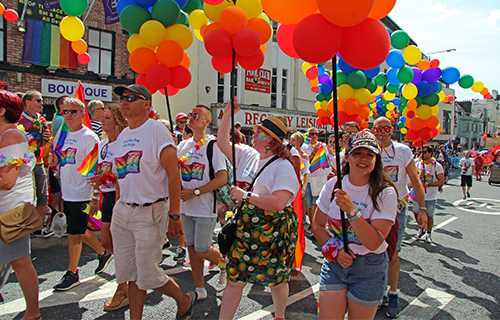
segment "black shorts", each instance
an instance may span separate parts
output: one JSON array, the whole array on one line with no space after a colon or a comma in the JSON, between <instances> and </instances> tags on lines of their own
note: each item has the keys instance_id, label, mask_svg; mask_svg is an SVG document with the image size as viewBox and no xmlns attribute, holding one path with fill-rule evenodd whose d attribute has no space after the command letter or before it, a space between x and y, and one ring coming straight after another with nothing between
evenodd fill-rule
<instances>
[{"instance_id":1,"label":"black shorts","mask_svg":"<svg viewBox=\"0 0 500 320\"><path fill-rule=\"evenodd\" d=\"M101 205L102 221L104 223L111 223L112 216L113 210L115 203L115 198L116 192L114 191L110 191L112 192L103 192L103 200Z\"/></svg>"},{"instance_id":2,"label":"black shorts","mask_svg":"<svg viewBox=\"0 0 500 320\"><path fill-rule=\"evenodd\" d=\"M87 207L87 204L91 201L77 202L72 202L64 201L63 204L67 222L67 233L72 235L85 234L87 228L87 224L89 219L89 215L82 211Z\"/></svg>"},{"instance_id":3,"label":"black shorts","mask_svg":"<svg viewBox=\"0 0 500 320\"><path fill-rule=\"evenodd\" d=\"M472 176L466 175L461 175L461 185L459 186L466 187L464 186L472 187Z\"/></svg>"}]
</instances>

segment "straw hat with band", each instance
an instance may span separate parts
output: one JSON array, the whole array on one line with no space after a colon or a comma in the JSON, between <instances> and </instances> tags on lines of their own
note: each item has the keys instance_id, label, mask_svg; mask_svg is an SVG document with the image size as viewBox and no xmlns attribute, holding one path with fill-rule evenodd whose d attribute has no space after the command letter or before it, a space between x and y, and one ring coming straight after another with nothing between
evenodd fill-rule
<instances>
[{"instance_id":1,"label":"straw hat with band","mask_svg":"<svg viewBox=\"0 0 500 320\"><path fill-rule=\"evenodd\" d=\"M283 142L286 137L287 129L286 125L280 120L278 118L270 116L262 121L262 123L254 126L254 131L256 131L258 127L259 128L260 128L277 140L281 142Z\"/></svg>"}]
</instances>

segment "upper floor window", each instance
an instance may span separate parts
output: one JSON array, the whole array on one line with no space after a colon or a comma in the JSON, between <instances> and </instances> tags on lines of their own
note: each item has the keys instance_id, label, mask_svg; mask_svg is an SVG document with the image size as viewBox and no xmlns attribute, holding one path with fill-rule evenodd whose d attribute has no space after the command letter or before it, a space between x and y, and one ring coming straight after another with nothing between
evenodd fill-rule
<instances>
[{"instance_id":1,"label":"upper floor window","mask_svg":"<svg viewBox=\"0 0 500 320\"><path fill-rule=\"evenodd\" d=\"M88 44L88 52L91 58L87 68L87 70L99 74L110 75L114 75L114 33L101 30L93 29L89 29Z\"/></svg>"},{"instance_id":2,"label":"upper floor window","mask_svg":"<svg viewBox=\"0 0 500 320\"><path fill-rule=\"evenodd\" d=\"M5 18L0 18L0 61L5 61L5 52L6 36Z\"/></svg>"}]
</instances>

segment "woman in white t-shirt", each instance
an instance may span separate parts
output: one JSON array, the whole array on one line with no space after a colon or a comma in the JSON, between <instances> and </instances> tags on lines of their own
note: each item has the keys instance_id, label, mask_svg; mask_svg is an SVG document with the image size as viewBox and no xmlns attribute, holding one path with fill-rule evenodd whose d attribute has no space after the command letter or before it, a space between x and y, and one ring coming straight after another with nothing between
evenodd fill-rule
<instances>
[{"instance_id":1,"label":"woman in white t-shirt","mask_svg":"<svg viewBox=\"0 0 500 320\"><path fill-rule=\"evenodd\" d=\"M373 319L377 310L377 306L381 303L387 278L388 264L387 245L385 238L395 221L397 209L397 193L393 183L384 171L378 142L373 134L367 131L362 131L351 136L347 144L345 164L342 169L342 189L338 189L337 177L330 179L322 190L317 202L318 209L313 224L313 231L316 238L324 246L322 251L324 258L321 272L319 300L319 319L344 319L346 308L350 319ZM345 212L347 233L348 254L344 248L344 240L340 209Z\"/></svg>"},{"instance_id":2,"label":"woman in white t-shirt","mask_svg":"<svg viewBox=\"0 0 500 320\"><path fill-rule=\"evenodd\" d=\"M244 202L237 221L236 238L229 250L227 269L228 281L222 301L219 319L233 319L241 299L242 292L247 283L259 284L270 287L275 309L275 319L284 319L286 305L289 292L288 281L290 277L294 259L298 220L291 204L299 190L298 180L290 160L291 155L288 147L283 144L287 131L285 124L276 117L269 117L254 127L254 148L236 144L235 167L243 169L243 174L253 181L260 170L266 165L261 175L256 178L253 189L248 192L234 185L230 190L232 199ZM229 133L230 105L227 105L218 133L218 143L220 150L228 156L232 156ZM239 107L235 102L235 112L239 111Z\"/></svg>"}]
</instances>

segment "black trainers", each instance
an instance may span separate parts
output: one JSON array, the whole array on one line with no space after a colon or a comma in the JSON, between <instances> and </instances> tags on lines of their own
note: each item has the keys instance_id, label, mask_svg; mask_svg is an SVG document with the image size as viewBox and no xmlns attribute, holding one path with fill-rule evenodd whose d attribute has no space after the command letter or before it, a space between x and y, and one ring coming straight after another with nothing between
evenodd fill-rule
<instances>
[{"instance_id":1,"label":"black trainers","mask_svg":"<svg viewBox=\"0 0 500 320\"><path fill-rule=\"evenodd\" d=\"M423 229L419 229L418 233L417 234L413 239L416 241L423 239L421 238L426 234L426 230L424 227Z\"/></svg>"},{"instance_id":2,"label":"black trainers","mask_svg":"<svg viewBox=\"0 0 500 320\"><path fill-rule=\"evenodd\" d=\"M110 252L106 251L105 252L103 255L98 255L98 259L99 263L97 269L96 267L95 274L97 274L102 273L114 257Z\"/></svg>"},{"instance_id":3,"label":"black trainers","mask_svg":"<svg viewBox=\"0 0 500 320\"><path fill-rule=\"evenodd\" d=\"M471 197L469 192L467 192L467 197L470 198Z\"/></svg>"},{"instance_id":4,"label":"black trainers","mask_svg":"<svg viewBox=\"0 0 500 320\"><path fill-rule=\"evenodd\" d=\"M79 280L78 269L76 273L72 273L69 269L61 279L60 282L53 287L56 291L65 291L69 290L74 287L78 286L80 284Z\"/></svg>"},{"instance_id":5,"label":"black trainers","mask_svg":"<svg viewBox=\"0 0 500 320\"><path fill-rule=\"evenodd\" d=\"M171 244L169 240L165 240L167 241L163 244L162 250L165 250L171 248Z\"/></svg>"},{"instance_id":6,"label":"black trainers","mask_svg":"<svg viewBox=\"0 0 500 320\"><path fill-rule=\"evenodd\" d=\"M54 231L49 231L48 228L44 227L43 228L36 231L32 233L32 236L35 237L46 238L51 237L54 233Z\"/></svg>"},{"instance_id":7,"label":"black trainers","mask_svg":"<svg viewBox=\"0 0 500 320\"><path fill-rule=\"evenodd\" d=\"M382 302L378 307L379 310L381 307L385 307L389 305L389 300L388 296L384 295L383 298Z\"/></svg>"},{"instance_id":8,"label":"black trainers","mask_svg":"<svg viewBox=\"0 0 500 320\"><path fill-rule=\"evenodd\" d=\"M398 317L400 313L400 311L399 298L397 294L389 294L389 305L387 309L386 314L388 317L392 319Z\"/></svg>"},{"instance_id":9,"label":"black trainers","mask_svg":"<svg viewBox=\"0 0 500 320\"><path fill-rule=\"evenodd\" d=\"M186 255L186 249L182 247L178 247L176 250L176 254L175 254L173 259L176 261L181 261L185 259Z\"/></svg>"}]
</instances>

